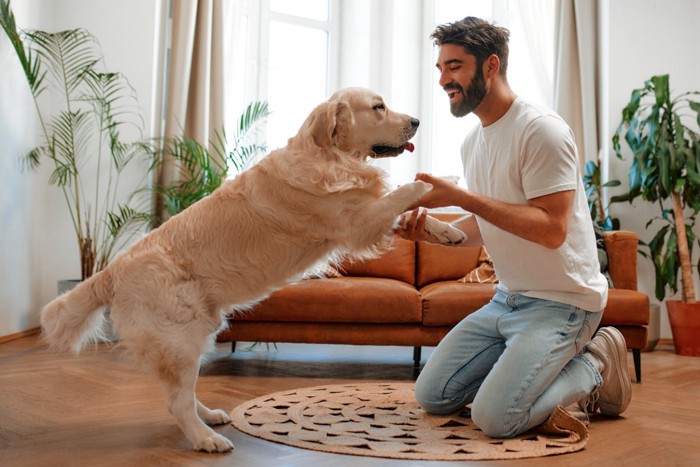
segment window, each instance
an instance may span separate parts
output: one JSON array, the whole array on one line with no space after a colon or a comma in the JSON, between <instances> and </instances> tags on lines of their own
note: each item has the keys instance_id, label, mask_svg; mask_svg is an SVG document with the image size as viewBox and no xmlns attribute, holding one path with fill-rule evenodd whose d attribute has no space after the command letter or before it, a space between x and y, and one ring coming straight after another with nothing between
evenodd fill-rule
<instances>
[{"instance_id":1,"label":"window","mask_svg":"<svg viewBox=\"0 0 700 467\"><path fill-rule=\"evenodd\" d=\"M379 166L388 171L395 185L411 181L416 171L425 171L440 175L462 175L459 149L466 134L478 121L474 115L456 119L451 115L445 93L439 86L435 65L437 50L430 42L429 37L436 25L457 20L469 15L481 17L511 29L508 79L516 94L536 102L551 105L553 50L554 0L439 0L382 2L367 0L238 0L246 5L244 19L237 29L248 36L243 51L237 54L235 70L246 71L234 73L236 89L245 89L245 96L235 102L240 110L251 100L267 99L271 112L263 138L270 149L286 145L288 138L294 135L312 108L324 100L338 87L353 85L369 87L384 95L392 108L418 117L422 123L415 141L418 149L415 154L376 162Z\"/></svg>"},{"instance_id":2,"label":"window","mask_svg":"<svg viewBox=\"0 0 700 467\"><path fill-rule=\"evenodd\" d=\"M554 20L554 0L531 0L527 6L536 10L523 11L524 3L513 0L433 0L433 23L431 29L425 36L429 36L437 25L454 21L466 16L476 16L508 28L510 32L508 74L509 84L515 93L528 100L551 107L552 103ZM437 48L433 48L433 60L431 66L434 71L430 85L432 107L431 132L432 140L429 163L430 171L436 175L459 175L463 184L463 172L459 150L466 135L478 122L478 118L472 114L462 118L456 118L451 115L444 90L438 85L439 75L433 66L437 60ZM531 21L537 20L536 26ZM531 36L538 33L538 37Z\"/></svg>"},{"instance_id":3,"label":"window","mask_svg":"<svg viewBox=\"0 0 700 467\"><path fill-rule=\"evenodd\" d=\"M327 98L330 91L331 68L330 62L332 0L264 0L248 2L247 20L248 26L248 52L247 89L248 101L259 99L268 101L271 114L268 118L264 138L268 147L272 149L286 145L288 138L296 134L298 128L312 109Z\"/></svg>"}]
</instances>

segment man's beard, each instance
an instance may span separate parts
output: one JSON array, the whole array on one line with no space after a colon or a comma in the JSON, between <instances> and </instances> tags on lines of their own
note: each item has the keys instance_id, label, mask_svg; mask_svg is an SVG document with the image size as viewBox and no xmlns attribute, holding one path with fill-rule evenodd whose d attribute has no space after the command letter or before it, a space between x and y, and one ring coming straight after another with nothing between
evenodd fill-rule
<instances>
[{"instance_id":1,"label":"man's beard","mask_svg":"<svg viewBox=\"0 0 700 467\"><path fill-rule=\"evenodd\" d=\"M486 84L483 73L480 66L471 81L466 93L462 86L456 83L445 85L444 90L453 89L458 91L463 95L460 101L450 105L451 113L456 117L462 117L474 111L483 100L487 92Z\"/></svg>"}]
</instances>

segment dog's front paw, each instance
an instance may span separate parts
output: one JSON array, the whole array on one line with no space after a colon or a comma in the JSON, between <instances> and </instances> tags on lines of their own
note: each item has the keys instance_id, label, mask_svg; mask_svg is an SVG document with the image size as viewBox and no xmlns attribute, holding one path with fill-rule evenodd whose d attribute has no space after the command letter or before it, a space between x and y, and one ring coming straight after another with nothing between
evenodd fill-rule
<instances>
[{"instance_id":1,"label":"dog's front paw","mask_svg":"<svg viewBox=\"0 0 700 467\"><path fill-rule=\"evenodd\" d=\"M416 201L432 190L433 186L430 184L419 180L400 186L392 193L394 197L398 197L403 200L412 203Z\"/></svg>"},{"instance_id":2,"label":"dog's front paw","mask_svg":"<svg viewBox=\"0 0 700 467\"><path fill-rule=\"evenodd\" d=\"M464 232L447 223L427 215L425 225L425 231L432 236L438 239L441 244L450 245L458 245L462 244L468 239Z\"/></svg>"},{"instance_id":3,"label":"dog's front paw","mask_svg":"<svg viewBox=\"0 0 700 467\"><path fill-rule=\"evenodd\" d=\"M232 442L223 436L212 431L209 435L200 439L193 443L195 450L208 452L212 453L217 452L227 452L233 450L234 446Z\"/></svg>"},{"instance_id":4,"label":"dog's front paw","mask_svg":"<svg viewBox=\"0 0 700 467\"><path fill-rule=\"evenodd\" d=\"M412 181L411 185L414 185L419 198L426 194L432 190L433 186L432 184L418 180L413 182Z\"/></svg>"}]
</instances>

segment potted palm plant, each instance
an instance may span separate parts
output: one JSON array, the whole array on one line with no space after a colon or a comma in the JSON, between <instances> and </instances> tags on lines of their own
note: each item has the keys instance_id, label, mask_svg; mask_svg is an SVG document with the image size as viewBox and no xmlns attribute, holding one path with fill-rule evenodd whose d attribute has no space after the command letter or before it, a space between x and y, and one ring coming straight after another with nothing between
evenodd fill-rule
<instances>
[{"instance_id":1,"label":"potted palm plant","mask_svg":"<svg viewBox=\"0 0 700 467\"><path fill-rule=\"evenodd\" d=\"M0 22L15 51L28 83L40 123L42 142L25 157L30 168L47 162L53 167L49 181L59 187L65 200L79 249L81 276L83 280L105 267L114 254L150 221L150 204L146 196L140 206L136 198L148 184L148 170L142 170L142 179L135 184L130 179L126 190L123 176L128 166L137 159L148 168L148 155L136 141L143 139L142 122L134 90L122 74L104 70L102 53L96 38L83 28L50 33L43 31L18 31L9 0L0 0ZM124 134L137 135L128 142Z\"/></svg>"},{"instance_id":2,"label":"potted palm plant","mask_svg":"<svg viewBox=\"0 0 700 467\"><path fill-rule=\"evenodd\" d=\"M647 245L656 275L655 295L661 302L668 294L678 293L680 270L681 300L666 300L676 353L683 355L700 355L700 304L696 299L691 261L693 244L697 241L693 230L700 207L700 147L698 143L700 119L700 102L694 100L700 92L685 92L675 96L670 95L669 75L658 75L645 82L643 88L633 90L630 101L622 111L622 121L613 136L613 147L618 158L622 158L620 140L621 135L634 155L628 173L630 189L627 194L613 197L613 201L632 201L641 196L643 200L658 204L660 215L647 221L647 228L655 224L659 229Z\"/></svg>"},{"instance_id":3,"label":"potted palm plant","mask_svg":"<svg viewBox=\"0 0 700 467\"><path fill-rule=\"evenodd\" d=\"M166 218L177 214L214 191L224 182L227 177L243 171L248 164L267 150L266 145L256 142L256 131L269 114L267 101L255 101L250 103L239 117L231 141L225 131L217 132L214 139L205 145L183 133L173 137L163 139L159 138L143 145L144 150L149 153L157 166L167 159L175 161L179 168L179 179L173 183L154 186L155 195L161 198L165 212L153 219L155 225L162 223Z\"/></svg>"},{"instance_id":4,"label":"potted palm plant","mask_svg":"<svg viewBox=\"0 0 700 467\"><path fill-rule=\"evenodd\" d=\"M604 200L603 189L605 188L616 187L622 185L619 180L614 179L603 182L599 161L588 161L584 168L583 181L590 213L595 226L604 231L619 230L620 226L619 219L611 217L608 212L608 206L604 205L603 198Z\"/></svg>"}]
</instances>

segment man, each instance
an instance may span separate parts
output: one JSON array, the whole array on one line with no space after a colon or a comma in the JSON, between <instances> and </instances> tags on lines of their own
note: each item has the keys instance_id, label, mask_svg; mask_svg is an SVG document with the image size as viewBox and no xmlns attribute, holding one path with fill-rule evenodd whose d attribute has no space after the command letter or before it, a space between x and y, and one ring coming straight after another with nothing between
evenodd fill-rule
<instances>
[{"instance_id":1,"label":"man","mask_svg":"<svg viewBox=\"0 0 700 467\"><path fill-rule=\"evenodd\" d=\"M602 328L591 342L607 300L607 283L599 268L594 232L582 183L573 134L564 121L552 111L536 106L514 95L506 79L509 31L472 16L460 21L439 26L431 36L439 50L437 66L453 115L460 117L473 112L481 122L466 138L461 149L467 189L424 173L415 178L432 184L434 189L415 205L429 208L455 205L473 214L455 223L469 236L467 245L486 245L500 282L491 302L459 323L435 349L416 382L416 398L427 412L445 414L458 410L470 403L472 420L483 432L492 437L512 437L546 421L557 405L566 406L576 401L586 411L600 410L603 415L617 416L627 408L632 395L627 366L625 338L614 328ZM415 208L397 234L409 239L431 241L423 229L426 211Z\"/></svg>"}]
</instances>

